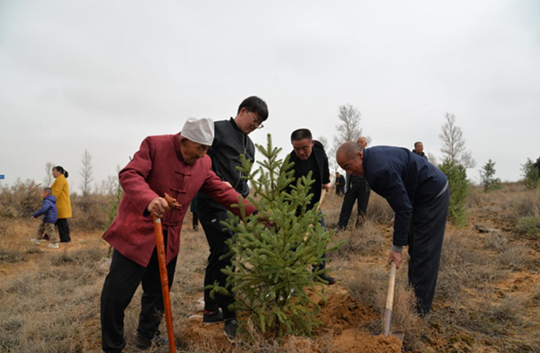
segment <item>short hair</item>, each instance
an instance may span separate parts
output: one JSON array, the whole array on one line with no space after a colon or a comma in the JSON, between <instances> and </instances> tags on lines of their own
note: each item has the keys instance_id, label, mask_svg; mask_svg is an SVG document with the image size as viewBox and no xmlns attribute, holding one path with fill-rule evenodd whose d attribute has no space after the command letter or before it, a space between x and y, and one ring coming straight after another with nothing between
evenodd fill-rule
<instances>
[{"instance_id":1,"label":"short hair","mask_svg":"<svg viewBox=\"0 0 540 353\"><path fill-rule=\"evenodd\" d=\"M356 153L358 152L362 152L364 149L362 146L356 143L352 142L346 142L339 147L337 153L344 153L347 158L349 159L353 159L356 157Z\"/></svg>"},{"instance_id":2,"label":"short hair","mask_svg":"<svg viewBox=\"0 0 540 353\"><path fill-rule=\"evenodd\" d=\"M302 129L298 129L294 131L291 135L291 142L296 141L302 140L307 138L307 139L311 141L312 139L312 135L309 129L303 128Z\"/></svg>"},{"instance_id":3,"label":"short hair","mask_svg":"<svg viewBox=\"0 0 540 353\"><path fill-rule=\"evenodd\" d=\"M51 195L52 193L52 189L48 187L44 187L43 190L46 194L47 192L47 195Z\"/></svg>"},{"instance_id":4,"label":"short hair","mask_svg":"<svg viewBox=\"0 0 540 353\"><path fill-rule=\"evenodd\" d=\"M53 170L55 170L60 173L64 175L66 179L67 178L68 178L69 173L65 170L64 169L64 168L60 166L57 166L53 167Z\"/></svg>"},{"instance_id":5,"label":"short hair","mask_svg":"<svg viewBox=\"0 0 540 353\"><path fill-rule=\"evenodd\" d=\"M263 121L267 120L269 114L267 104L260 98L256 96L251 96L243 100L238 109L238 114L242 108L246 108L250 112L256 113L258 117L262 119Z\"/></svg>"},{"instance_id":6,"label":"short hair","mask_svg":"<svg viewBox=\"0 0 540 353\"><path fill-rule=\"evenodd\" d=\"M414 147L418 146L416 145L423 142L420 141L418 141L414 143Z\"/></svg>"}]
</instances>

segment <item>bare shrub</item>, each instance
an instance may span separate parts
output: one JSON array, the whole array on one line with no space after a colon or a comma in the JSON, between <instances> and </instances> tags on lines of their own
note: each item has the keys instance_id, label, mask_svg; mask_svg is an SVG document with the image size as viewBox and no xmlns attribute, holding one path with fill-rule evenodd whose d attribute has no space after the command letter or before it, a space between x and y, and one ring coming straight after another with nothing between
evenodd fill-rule
<instances>
[{"instance_id":1,"label":"bare shrub","mask_svg":"<svg viewBox=\"0 0 540 353\"><path fill-rule=\"evenodd\" d=\"M498 252L502 252L505 247L507 246L508 242L507 238L496 232L490 232L492 233L487 233L484 239L485 241L485 248L489 250L494 250Z\"/></svg>"},{"instance_id":2,"label":"bare shrub","mask_svg":"<svg viewBox=\"0 0 540 353\"><path fill-rule=\"evenodd\" d=\"M460 321L458 325L484 334L490 336L506 334L511 328L522 326L523 324L522 316L525 305L525 299L518 296L506 296L500 304L496 303L491 300L484 300L480 302L478 310L470 311L467 319ZM488 298L489 294L484 297Z\"/></svg>"},{"instance_id":3,"label":"bare shrub","mask_svg":"<svg viewBox=\"0 0 540 353\"><path fill-rule=\"evenodd\" d=\"M393 331L404 331L404 345L407 350L417 350L421 349L425 346L422 342L422 333L427 330L427 325L426 321L419 317L416 310L416 304L417 300L413 290L408 284L406 279L402 278L397 284L392 316L392 323Z\"/></svg>"},{"instance_id":4,"label":"bare shrub","mask_svg":"<svg viewBox=\"0 0 540 353\"><path fill-rule=\"evenodd\" d=\"M28 217L30 216L41 207L42 203L41 193L41 189L40 185L31 180L22 181L18 178L15 183L10 187L0 185L0 216L7 217Z\"/></svg>"},{"instance_id":5,"label":"bare shrub","mask_svg":"<svg viewBox=\"0 0 540 353\"><path fill-rule=\"evenodd\" d=\"M105 210L112 196L108 195L102 195L94 194L84 197L74 194L71 198L73 213L73 217L70 221L70 226L78 230L85 230L89 231L96 230L104 230L108 223L108 216Z\"/></svg>"},{"instance_id":6,"label":"bare shrub","mask_svg":"<svg viewBox=\"0 0 540 353\"><path fill-rule=\"evenodd\" d=\"M358 273L358 276L346 278L342 281L351 291L351 296L369 306L380 308L384 306L385 297L384 296L387 289L388 273L386 269L379 267L372 267L367 271Z\"/></svg>"},{"instance_id":7,"label":"bare shrub","mask_svg":"<svg viewBox=\"0 0 540 353\"><path fill-rule=\"evenodd\" d=\"M350 257L351 254L357 254L363 256L371 255L380 249L384 241L384 237L371 221L365 221L360 229L356 231L346 231L341 234L348 235L349 236L345 244L336 251L336 255L340 256Z\"/></svg>"},{"instance_id":8,"label":"bare shrub","mask_svg":"<svg viewBox=\"0 0 540 353\"><path fill-rule=\"evenodd\" d=\"M525 192L523 189L515 193L509 198L509 202L505 208L516 219L524 217L532 217L540 215L540 190L534 190Z\"/></svg>"},{"instance_id":9,"label":"bare shrub","mask_svg":"<svg viewBox=\"0 0 540 353\"><path fill-rule=\"evenodd\" d=\"M69 252L63 252L59 255L55 256L51 259L51 263L56 266L61 266L66 264L83 265L88 266L93 268L97 266L99 260L105 256L105 251L100 248L94 247L88 249L80 250Z\"/></svg>"},{"instance_id":10,"label":"bare shrub","mask_svg":"<svg viewBox=\"0 0 540 353\"><path fill-rule=\"evenodd\" d=\"M0 264L4 262L11 263L13 263L25 261L25 258L24 253L18 250L2 249L0 249Z\"/></svg>"},{"instance_id":11,"label":"bare shrub","mask_svg":"<svg viewBox=\"0 0 540 353\"><path fill-rule=\"evenodd\" d=\"M382 223L386 223L391 221L394 215L394 213L392 209L386 200L377 194L372 191L370 198L367 210L367 218L375 222Z\"/></svg>"},{"instance_id":12,"label":"bare shrub","mask_svg":"<svg viewBox=\"0 0 540 353\"><path fill-rule=\"evenodd\" d=\"M526 246L519 245L510 245L503 248L499 256L499 260L501 264L513 271L521 270L519 269L526 263L525 256L527 250Z\"/></svg>"},{"instance_id":13,"label":"bare shrub","mask_svg":"<svg viewBox=\"0 0 540 353\"><path fill-rule=\"evenodd\" d=\"M483 256L479 256L475 250L475 246L469 237L469 233L465 231L459 232L449 232L445 237L442 254L436 292L436 296L446 301L450 301L455 306L461 305L466 299L465 287L480 288L489 283L506 275L508 272L503 269L501 264Z\"/></svg>"}]
</instances>

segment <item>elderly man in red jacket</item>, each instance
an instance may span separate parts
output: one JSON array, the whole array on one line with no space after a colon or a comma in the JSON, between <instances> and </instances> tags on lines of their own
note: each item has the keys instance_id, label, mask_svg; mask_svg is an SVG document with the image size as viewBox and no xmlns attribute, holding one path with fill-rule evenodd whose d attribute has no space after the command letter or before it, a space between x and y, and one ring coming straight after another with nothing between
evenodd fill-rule
<instances>
[{"instance_id":1,"label":"elderly man in red jacket","mask_svg":"<svg viewBox=\"0 0 540 353\"><path fill-rule=\"evenodd\" d=\"M120 183L124 191L117 216L103 237L114 249L110 270L105 280L101 297L102 348L104 352L121 352L127 344L124 338L124 313L141 281L143 290L136 345L140 349L148 349L153 343L165 345L167 341L159 335L158 327L164 310L152 218L152 214L161 217L166 248L167 267L169 283L173 284L174 273L180 246L180 234L183 220L189 204L199 190L210 196L239 216L240 208L231 208L231 204L237 204L239 195L231 186L221 181L211 170L211 160L206 154L213 141L214 133L214 123L209 119L190 119L185 124L181 133L174 135L150 136L143 141L139 150L128 164L119 174ZM171 195L183 206L181 210L166 211L167 203L163 197L165 192ZM249 215L256 211L255 207L242 200L246 204L246 214Z\"/></svg>"}]
</instances>

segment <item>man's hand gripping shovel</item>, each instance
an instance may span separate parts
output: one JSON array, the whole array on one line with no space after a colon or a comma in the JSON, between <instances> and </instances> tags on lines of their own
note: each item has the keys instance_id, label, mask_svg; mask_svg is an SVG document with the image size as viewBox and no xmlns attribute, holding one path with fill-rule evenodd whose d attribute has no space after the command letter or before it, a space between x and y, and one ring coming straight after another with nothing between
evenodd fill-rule
<instances>
[{"instance_id":1,"label":"man's hand gripping shovel","mask_svg":"<svg viewBox=\"0 0 540 353\"><path fill-rule=\"evenodd\" d=\"M165 250L161 219L153 214L153 222L155 234L160 276L166 321L170 353L176 353L172 317L171 305L170 303L169 288ZM176 200L165 193L164 197L168 204L168 210L173 209L181 209L182 207Z\"/></svg>"}]
</instances>

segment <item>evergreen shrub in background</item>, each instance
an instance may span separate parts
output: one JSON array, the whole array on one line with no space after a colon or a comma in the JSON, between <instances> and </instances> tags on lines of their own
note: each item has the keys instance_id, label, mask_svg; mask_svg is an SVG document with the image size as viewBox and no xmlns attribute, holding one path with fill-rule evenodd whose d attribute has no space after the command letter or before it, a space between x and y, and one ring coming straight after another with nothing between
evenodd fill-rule
<instances>
[{"instance_id":1,"label":"evergreen shrub in background","mask_svg":"<svg viewBox=\"0 0 540 353\"><path fill-rule=\"evenodd\" d=\"M466 168L462 165L447 158L437 167L447 176L450 190L449 219L452 220L455 225L460 226L466 225L467 221L466 205L468 196L468 184Z\"/></svg>"}]
</instances>

